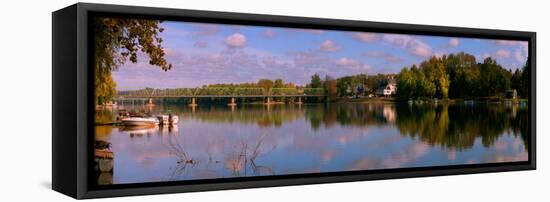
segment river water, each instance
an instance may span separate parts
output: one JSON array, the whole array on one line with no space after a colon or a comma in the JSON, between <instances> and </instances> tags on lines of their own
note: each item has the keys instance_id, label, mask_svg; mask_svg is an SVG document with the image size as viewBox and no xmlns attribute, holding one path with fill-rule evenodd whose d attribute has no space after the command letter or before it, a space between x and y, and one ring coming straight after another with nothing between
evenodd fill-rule
<instances>
[{"instance_id":1,"label":"river water","mask_svg":"<svg viewBox=\"0 0 550 202\"><path fill-rule=\"evenodd\" d=\"M344 171L486 163L528 161L528 114L526 106L495 104L452 104L427 105L356 103L340 104L277 104L273 105L253 104L242 104L233 108L226 106L200 106L194 109L185 105L169 104L158 104L152 108L139 105L119 105L120 108L149 111L154 114L171 113L179 116L180 122L174 127L129 128L106 126L96 126L96 139L111 142L114 155L114 172L100 178L98 184L117 184L202 179ZM114 119L118 109L95 112L97 119Z\"/></svg>"}]
</instances>

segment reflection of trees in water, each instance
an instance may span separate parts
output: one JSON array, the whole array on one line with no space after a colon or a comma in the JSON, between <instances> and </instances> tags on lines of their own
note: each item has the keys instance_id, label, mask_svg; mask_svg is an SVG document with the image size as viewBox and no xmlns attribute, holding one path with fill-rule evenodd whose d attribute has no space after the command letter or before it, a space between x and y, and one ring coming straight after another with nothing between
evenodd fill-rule
<instances>
[{"instance_id":1,"label":"reflection of trees in water","mask_svg":"<svg viewBox=\"0 0 550 202\"><path fill-rule=\"evenodd\" d=\"M360 127L364 127L370 125L378 125L376 126L386 125L395 121L396 114L395 105L389 104L382 104L348 103L346 104L337 104L317 105L307 108L305 115L314 129L318 129L322 126L329 128L337 123L341 125L348 125Z\"/></svg>"},{"instance_id":2,"label":"reflection of trees in water","mask_svg":"<svg viewBox=\"0 0 550 202\"><path fill-rule=\"evenodd\" d=\"M222 123L227 123L256 124L262 127L280 127L285 122L291 122L303 116L297 106L279 105L266 106L262 105L255 106L252 105L248 106L238 106L237 112L228 111L226 107L222 108L216 107L206 108L202 108L194 113L187 115L193 118L203 121Z\"/></svg>"},{"instance_id":3,"label":"reflection of trees in water","mask_svg":"<svg viewBox=\"0 0 550 202\"><path fill-rule=\"evenodd\" d=\"M95 129L95 140L100 140L105 141L109 140L109 138L112 133L113 127L109 126L96 126Z\"/></svg>"},{"instance_id":4,"label":"reflection of trees in water","mask_svg":"<svg viewBox=\"0 0 550 202\"><path fill-rule=\"evenodd\" d=\"M417 138L432 145L437 145L461 150L471 148L475 142L476 138L480 137L483 145L487 147L492 146L506 131L516 136L521 135L526 149L528 148L528 112L526 108L520 108L516 105L511 106L497 105L487 105L479 104L475 106L455 105L415 105L360 103L347 103L349 104L319 105L309 108L305 112L305 116L309 121L312 128L317 129L323 126L329 128L336 123L343 126L348 125L359 127L396 125L401 134Z\"/></svg>"},{"instance_id":5,"label":"reflection of trees in water","mask_svg":"<svg viewBox=\"0 0 550 202\"><path fill-rule=\"evenodd\" d=\"M115 114L113 110L96 110L95 113L95 123L107 123L115 121Z\"/></svg>"},{"instance_id":6,"label":"reflection of trees in water","mask_svg":"<svg viewBox=\"0 0 550 202\"><path fill-rule=\"evenodd\" d=\"M526 138L528 133L522 132L521 128L526 127L527 110L521 110L514 116L510 108L499 105L476 106L472 107L460 105L418 106L398 106L397 127L401 134L417 138L430 144L461 150L471 148L474 144L477 137L481 138L482 144L486 147L492 146L502 134L508 131L516 136L520 134L526 144Z\"/></svg>"},{"instance_id":7,"label":"reflection of trees in water","mask_svg":"<svg viewBox=\"0 0 550 202\"><path fill-rule=\"evenodd\" d=\"M522 141L523 139L525 149L528 150L530 146L529 143L530 143L529 134L530 134L529 127L530 127L528 110L518 110L516 114L512 118L511 125L511 129L514 134L514 135L519 134L521 135Z\"/></svg>"}]
</instances>

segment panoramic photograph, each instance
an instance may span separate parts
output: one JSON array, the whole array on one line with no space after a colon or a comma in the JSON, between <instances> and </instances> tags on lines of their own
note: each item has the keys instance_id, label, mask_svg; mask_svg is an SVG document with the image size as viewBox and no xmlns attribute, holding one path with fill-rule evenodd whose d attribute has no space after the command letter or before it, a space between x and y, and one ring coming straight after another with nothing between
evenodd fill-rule
<instances>
[{"instance_id":1,"label":"panoramic photograph","mask_svg":"<svg viewBox=\"0 0 550 202\"><path fill-rule=\"evenodd\" d=\"M96 185L108 185L303 174L518 162L529 161L529 54L527 41L500 40L490 39L276 27L105 17L93 19L95 132L93 173Z\"/></svg>"}]
</instances>

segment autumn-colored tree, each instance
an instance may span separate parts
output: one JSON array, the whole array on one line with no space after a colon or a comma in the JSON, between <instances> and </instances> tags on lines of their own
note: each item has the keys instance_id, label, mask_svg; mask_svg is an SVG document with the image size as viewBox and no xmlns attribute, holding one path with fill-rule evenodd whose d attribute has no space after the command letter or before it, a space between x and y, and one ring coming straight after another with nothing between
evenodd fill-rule
<instances>
[{"instance_id":1,"label":"autumn-colored tree","mask_svg":"<svg viewBox=\"0 0 550 202\"><path fill-rule=\"evenodd\" d=\"M273 88L274 84L274 82L272 80L268 79L260 79L258 82L258 87L263 88L267 90L268 89Z\"/></svg>"},{"instance_id":2,"label":"autumn-colored tree","mask_svg":"<svg viewBox=\"0 0 550 202\"><path fill-rule=\"evenodd\" d=\"M171 65L165 59L165 52L161 44L163 39L158 35L164 30L160 25L160 21L156 20L135 19L123 18L94 18L94 39L95 81L95 100L96 104L100 104L111 99L114 95L116 84L112 77L112 72L129 60L133 63L138 62L138 53L142 52L149 56L149 64L160 67L164 71L171 69Z\"/></svg>"},{"instance_id":3,"label":"autumn-colored tree","mask_svg":"<svg viewBox=\"0 0 550 202\"><path fill-rule=\"evenodd\" d=\"M338 97L337 84L337 80L327 75L325 78L324 85L324 87L325 89L329 100L333 100L337 98Z\"/></svg>"},{"instance_id":4,"label":"autumn-colored tree","mask_svg":"<svg viewBox=\"0 0 550 202\"><path fill-rule=\"evenodd\" d=\"M424 62L420 65L423 72L426 77L427 81L433 84L435 88L434 96L442 98L448 98L448 93L450 81L449 80L449 76L445 70L445 64L442 58L435 57L431 57L430 59ZM432 95L427 97L432 97Z\"/></svg>"}]
</instances>

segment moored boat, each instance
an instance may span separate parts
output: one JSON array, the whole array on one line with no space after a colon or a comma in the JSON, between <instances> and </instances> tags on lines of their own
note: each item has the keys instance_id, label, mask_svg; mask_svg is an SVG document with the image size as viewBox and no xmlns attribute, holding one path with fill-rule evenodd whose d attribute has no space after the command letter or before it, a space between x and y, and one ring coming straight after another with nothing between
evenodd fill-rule
<instances>
[{"instance_id":1,"label":"moored boat","mask_svg":"<svg viewBox=\"0 0 550 202\"><path fill-rule=\"evenodd\" d=\"M153 117L126 117L121 119L121 123L126 126L142 126L153 125L157 125L159 124L159 120L157 118Z\"/></svg>"}]
</instances>

